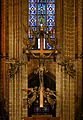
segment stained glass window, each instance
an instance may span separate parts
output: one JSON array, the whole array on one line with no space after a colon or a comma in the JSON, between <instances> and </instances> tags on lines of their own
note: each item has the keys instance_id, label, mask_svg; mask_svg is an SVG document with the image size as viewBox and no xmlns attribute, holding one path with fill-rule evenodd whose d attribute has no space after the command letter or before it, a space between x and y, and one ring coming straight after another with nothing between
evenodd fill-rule
<instances>
[{"instance_id":1,"label":"stained glass window","mask_svg":"<svg viewBox=\"0 0 83 120\"><path fill-rule=\"evenodd\" d=\"M31 30L36 31L40 30L39 29L39 27L41 24L41 22L44 27L46 32L49 33L47 32L52 31L52 35L50 37L51 40L54 40L55 38L55 0L28 0L28 15L29 15L28 19L29 37L30 41L32 39ZM52 48L49 44L47 40L47 38L45 38L45 42L44 47L46 49L52 49ZM39 37L38 39L38 44L39 42ZM38 48L39 50L39 47Z\"/></svg>"}]
</instances>

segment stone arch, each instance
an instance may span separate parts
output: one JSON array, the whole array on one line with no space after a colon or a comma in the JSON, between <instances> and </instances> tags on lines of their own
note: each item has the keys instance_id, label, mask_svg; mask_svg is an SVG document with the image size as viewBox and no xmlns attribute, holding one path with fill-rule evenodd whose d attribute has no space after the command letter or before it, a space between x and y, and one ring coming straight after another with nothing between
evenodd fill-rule
<instances>
[{"instance_id":1,"label":"stone arch","mask_svg":"<svg viewBox=\"0 0 83 120\"><path fill-rule=\"evenodd\" d=\"M35 102L40 100L39 96L33 103L31 107L29 107L28 112L28 116L31 117L33 115L52 115L54 118L56 115L56 102L53 109L52 106L51 106L46 98L45 97L43 102L44 102L44 107L41 108L39 104L39 101L37 104L37 102ZM52 73L48 72L49 73L44 73L44 89L46 90L48 88L51 90L56 91L56 86L55 77ZM29 75L28 80L28 88L34 88L36 85L39 89L40 84L39 81L39 74L37 73L38 74L34 74L33 72ZM48 102L45 103L46 100ZM47 108L47 112L46 110Z\"/></svg>"}]
</instances>

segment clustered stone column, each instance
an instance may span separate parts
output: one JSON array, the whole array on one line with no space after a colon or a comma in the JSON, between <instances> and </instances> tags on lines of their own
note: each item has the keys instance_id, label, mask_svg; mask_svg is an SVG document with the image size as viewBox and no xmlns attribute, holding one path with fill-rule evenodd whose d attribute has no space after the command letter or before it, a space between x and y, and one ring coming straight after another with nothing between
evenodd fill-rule
<instances>
[{"instance_id":1,"label":"clustered stone column","mask_svg":"<svg viewBox=\"0 0 83 120\"><path fill-rule=\"evenodd\" d=\"M1 98L3 98L4 95L5 97L5 41L6 37L5 34L6 20L6 9L5 2L7 1L3 0L4 1L1 0L1 11L4 11L2 12L1 13L1 21L0 19L1 24L0 22L1 28L0 27L1 31L1 34L0 39L1 37L0 44L1 44L0 47L1 45L0 52L0 66L1 64L0 71L1 69L0 74L0 82L1 92L0 90L1 94Z\"/></svg>"},{"instance_id":2,"label":"clustered stone column","mask_svg":"<svg viewBox=\"0 0 83 120\"><path fill-rule=\"evenodd\" d=\"M75 1L73 0L67 1L69 0L65 0L63 4L64 4L63 13L64 14L63 17L63 50L64 56L66 59L70 59L71 60L75 58ZM70 77L68 79L67 75L65 76L64 74L63 84L64 82L63 87L63 119L66 120L66 119L70 120L70 119L74 120L74 114L75 108L74 104L75 106L74 99L75 89L75 85L74 81L76 81Z\"/></svg>"},{"instance_id":3,"label":"clustered stone column","mask_svg":"<svg viewBox=\"0 0 83 120\"><path fill-rule=\"evenodd\" d=\"M76 45L75 43L76 47L76 52L75 50L76 54L76 57L81 55L82 54L83 54L82 50L83 48L82 43L83 45L83 39L82 41L83 37L82 38L83 34L82 30L83 31L82 29L83 23L83 21L82 23L83 15L83 1L81 0L76 0L75 5L75 26L76 24L75 33L75 39ZM82 112L82 66L83 68L82 63L82 57L80 60L79 58L76 62L77 73L77 77L75 89L76 92L75 97L75 117L79 119L80 119Z\"/></svg>"},{"instance_id":4,"label":"clustered stone column","mask_svg":"<svg viewBox=\"0 0 83 120\"><path fill-rule=\"evenodd\" d=\"M76 112L78 108L78 111L80 111L80 105L82 98L82 63L81 59L76 58L77 55L79 57L82 52L82 1L80 0L81 1L76 0L72 0L68 1L69 0L64 0L62 3L61 12L56 16L59 17L60 15L60 13L62 13L61 16L61 21L56 21L58 28L56 28L56 36L57 34L58 38L62 38L62 42L59 42L61 40L58 40L58 43L59 47L62 48L61 54L62 54L61 60L59 57L59 62L64 60L64 57L67 60L74 60L73 63L75 67L76 71L76 76L77 77L73 78L67 74L66 74L64 70L64 65L61 69L60 67L62 66L59 66L59 70L58 67L58 65L56 65L56 88L58 92L58 95L60 95L60 103L61 103L60 105L58 100L57 103L57 115L61 114L60 115L63 120L74 120L76 116L76 114L80 114ZM60 28L62 28L62 33L61 35ZM58 74L57 69L59 72ZM58 10L60 9L58 8L57 8ZM61 77L61 81L60 79ZM62 23L64 24L61 24ZM58 61L58 58L57 59Z\"/></svg>"},{"instance_id":5,"label":"clustered stone column","mask_svg":"<svg viewBox=\"0 0 83 120\"><path fill-rule=\"evenodd\" d=\"M27 23L27 19L23 15L23 9L27 9L27 1L23 0L24 1L18 0L8 0L8 16L9 22L8 20L9 26L9 30L8 28L9 32L9 59L16 58L14 59L19 60L20 64L22 62L24 57L23 54L22 48L23 42L22 42L25 32L24 34L23 27L23 22ZM15 77L9 78L9 119L12 120L20 120L25 117L27 116L27 105L26 108L23 108L23 99L25 96L25 94L22 90L24 87L26 90L28 81L27 66L27 64L24 65L20 66L19 65L19 70L17 72L14 76ZM26 96L27 98L27 95Z\"/></svg>"}]
</instances>

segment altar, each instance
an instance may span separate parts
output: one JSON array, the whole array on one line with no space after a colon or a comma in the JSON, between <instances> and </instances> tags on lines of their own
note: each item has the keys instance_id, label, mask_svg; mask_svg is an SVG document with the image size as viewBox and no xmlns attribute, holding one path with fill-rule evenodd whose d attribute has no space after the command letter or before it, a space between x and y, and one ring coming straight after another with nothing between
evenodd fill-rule
<instances>
[{"instance_id":1,"label":"altar","mask_svg":"<svg viewBox=\"0 0 83 120\"><path fill-rule=\"evenodd\" d=\"M34 115L31 117L25 117L24 120L60 120L60 117L53 117L50 115Z\"/></svg>"}]
</instances>

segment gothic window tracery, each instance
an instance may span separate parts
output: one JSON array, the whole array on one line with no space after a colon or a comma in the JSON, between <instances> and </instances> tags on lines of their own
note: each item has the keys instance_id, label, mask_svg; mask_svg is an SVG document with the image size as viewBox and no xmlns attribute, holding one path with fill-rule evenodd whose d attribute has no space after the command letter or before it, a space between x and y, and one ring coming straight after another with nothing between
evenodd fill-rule
<instances>
[{"instance_id":1,"label":"gothic window tracery","mask_svg":"<svg viewBox=\"0 0 83 120\"><path fill-rule=\"evenodd\" d=\"M28 29L29 27L28 31L29 35L29 40L33 40L32 39L31 31L34 30L32 31L37 31L38 33L39 29L39 26L41 26L41 23L44 27L44 31L48 33L50 30L52 33L52 35L50 37L51 40L54 40L55 38L55 0L29 0L28 3L29 1L28 8L28 17L29 15L28 20ZM44 50L45 49L52 49L52 48L49 44L47 40L47 38L45 38ZM39 45L38 43L38 48L40 48ZM38 40L39 42L39 39Z\"/></svg>"}]
</instances>

